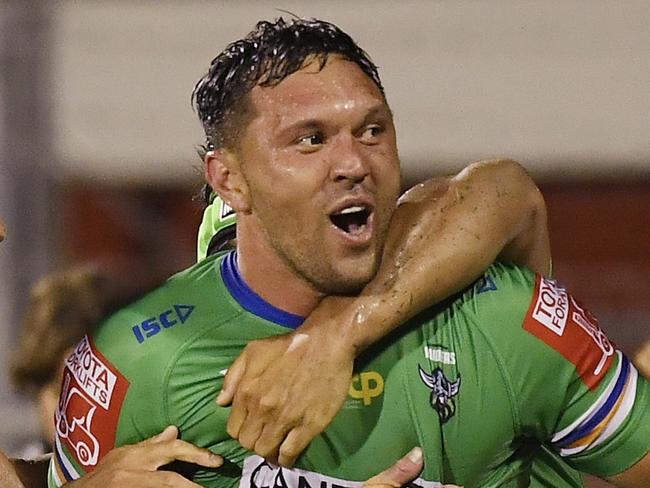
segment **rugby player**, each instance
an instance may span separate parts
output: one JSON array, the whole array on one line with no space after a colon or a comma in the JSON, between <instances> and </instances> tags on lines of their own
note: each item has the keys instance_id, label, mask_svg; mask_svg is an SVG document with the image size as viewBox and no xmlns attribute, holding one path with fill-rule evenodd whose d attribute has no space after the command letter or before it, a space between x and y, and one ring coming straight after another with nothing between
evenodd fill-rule
<instances>
[{"instance_id":1,"label":"rugby player","mask_svg":"<svg viewBox=\"0 0 650 488\"><path fill-rule=\"evenodd\" d=\"M188 488L200 486L187 480L179 474L169 471L157 471L160 467L174 461L181 461L214 468L219 467L224 460L207 450L198 448L177 438L179 432L175 426L169 426L159 434L134 445L124 446L110 452L98 465L92 473L68 484L77 488L121 488L125 486L150 487ZM46 471L50 456L30 460L16 459L11 460L0 450L0 485L4 488L36 488L47 486L47 476ZM422 458L420 449L415 448L391 467L368 480L365 484L366 488L387 488L400 486L415 478L422 468ZM0 217L0 242L4 241L6 234L6 227ZM217 233L209 233L212 238ZM219 222L223 227L223 222L220 218Z\"/></svg>"},{"instance_id":2,"label":"rugby player","mask_svg":"<svg viewBox=\"0 0 650 488\"><path fill-rule=\"evenodd\" d=\"M388 273L376 286L385 290L409 280L403 273L418 257L409 246L384 247L389 229L400 229L400 221L392 222L399 189L399 169L392 118L375 67L346 34L324 22L297 20L292 22L260 23L252 36L231 45L215 62L196 90L196 100L209 142L205 158L207 183L238 213L237 250L206 259L110 319L93 338L85 338L68 360L57 423L57 455L50 466L51 486L91 469L112 446L137 441L170 422L178 425L184 438L224 455L226 470L192 470L186 474L205 486L279 486L346 485L369 477L375 464L388 465L412 445L422 443L426 461L420 485L438 486L442 483L495 486L533 482L555 486L577 485L563 461L626 486L643 486L648 477L648 384L600 332L593 317L560 286L527 270L503 264L492 265L482 279L445 304L413 317L397 334L372 346L358 362L357 402L344 406L325 433L315 439L290 471L251 454L226 435L227 410L216 408L212 399L219 386L213 371L225 371L247 342L297 327L329 294L356 294L374 278L381 261L389 260ZM392 320L413 316L429 293L414 289L405 294L399 292L386 296L393 306ZM398 236L422 240L427 236L411 229L412 220ZM322 375L311 377L327 390L331 385ZM537 459L543 459L545 471L533 471ZM414 192L411 209L423 203ZM293 342L301 342L302 327Z\"/></svg>"}]
</instances>

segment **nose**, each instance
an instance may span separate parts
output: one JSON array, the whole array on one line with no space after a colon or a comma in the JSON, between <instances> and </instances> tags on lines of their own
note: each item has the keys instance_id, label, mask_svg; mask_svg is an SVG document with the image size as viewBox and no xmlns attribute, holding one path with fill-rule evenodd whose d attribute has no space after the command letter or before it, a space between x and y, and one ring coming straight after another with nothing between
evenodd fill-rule
<instances>
[{"instance_id":1,"label":"nose","mask_svg":"<svg viewBox=\"0 0 650 488\"><path fill-rule=\"evenodd\" d=\"M370 174L370 167L360 147L356 144L354 139L350 133L339 137L331 156L332 160L331 165L331 177L334 182L346 182L352 185L360 183Z\"/></svg>"}]
</instances>

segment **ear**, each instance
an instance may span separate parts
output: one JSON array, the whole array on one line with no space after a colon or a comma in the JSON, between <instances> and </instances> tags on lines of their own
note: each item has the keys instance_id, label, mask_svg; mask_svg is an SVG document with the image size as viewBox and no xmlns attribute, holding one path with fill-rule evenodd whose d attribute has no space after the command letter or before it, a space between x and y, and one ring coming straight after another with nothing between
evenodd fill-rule
<instances>
[{"instance_id":1,"label":"ear","mask_svg":"<svg viewBox=\"0 0 650 488\"><path fill-rule=\"evenodd\" d=\"M248 186L241 172L239 161L236 155L226 149L215 149L207 152L204 157L204 166L205 178L207 182L212 188L223 200L237 212L250 213L250 202Z\"/></svg>"}]
</instances>

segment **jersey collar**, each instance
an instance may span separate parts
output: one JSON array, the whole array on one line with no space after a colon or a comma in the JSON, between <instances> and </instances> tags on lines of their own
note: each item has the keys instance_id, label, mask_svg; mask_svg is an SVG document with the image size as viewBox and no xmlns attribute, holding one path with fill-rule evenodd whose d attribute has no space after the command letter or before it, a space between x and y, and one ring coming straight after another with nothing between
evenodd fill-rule
<instances>
[{"instance_id":1,"label":"jersey collar","mask_svg":"<svg viewBox=\"0 0 650 488\"><path fill-rule=\"evenodd\" d=\"M221 275L225 285L232 296L239 304L243 308L249 312L271 322L288 328L295 329L303 323L304 317L279 309L266 301L252 290L246 283L241 275L238 265L236 252L232 251L225 256L221 262Z\"/></svg>"}]
</instances>

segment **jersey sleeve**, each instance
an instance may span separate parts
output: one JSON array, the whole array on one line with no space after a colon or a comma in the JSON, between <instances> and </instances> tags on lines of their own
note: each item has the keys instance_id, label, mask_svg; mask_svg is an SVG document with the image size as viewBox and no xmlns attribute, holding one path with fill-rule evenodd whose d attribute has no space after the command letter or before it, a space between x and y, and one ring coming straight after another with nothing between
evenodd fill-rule
<instances>
[{"instance_id":1,"label":"jersey sleeve","mask_svg":"<svg viewBox=\"0 0 650 488\"><path fill-rule=\"evenodd\" d=\"M633 364L605 335L595 317L563 287L553 280L521 271L503 276L496 273L495 280L505 280L509 298L504 311L511 317L501 323L507 325L492 332L496 353L505 365L505 372L519 418L520 435L535 437L554 450L576 469L603 477L615 475L631 467L650 451L650 392L648 381L639 375Z\"/></svg>"},{"instance_id":2,"label":"jersey sleeve","mask_svg":"<svg viewBox=\"0 0 650 488\"><path fill-rule=\"evenodd\" d=\"M55 428L54 451L50 464L48 483L50 487L59 486L79 478L93 470L99 462L116 444L116 434L123 405L130 383L124 376L97 347L91 337L85 335L66 360L62 377L62 386L59 401L55 413Z\"/></svg>"},{"instance_id":3,"label":"jersey sleeve","mask_svg":"<svg viewBox=\"0 0 650 488\"><path fill-rule=\"evenodd\" d=\"M141 342L134 332L134 324L154 324L153 314L148 307L143 310L124 309L103 323L95 335L84 337L66 360L63 375L61 394L55 415L55 433L54 452L50 466L50 487L58 486L81 477L93 471L106 454L116 447L139 442L161 432L171 422L164 416L163 381L174 344L165 344L165 339Z\"/></svg>"}]
</instances>

